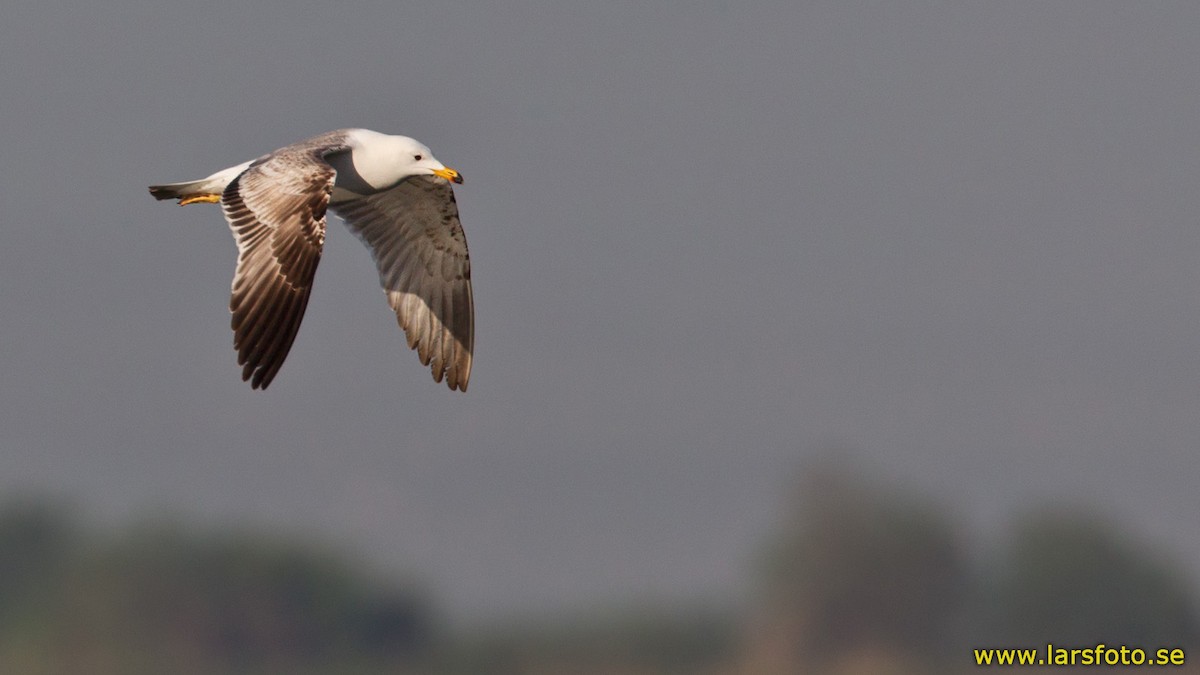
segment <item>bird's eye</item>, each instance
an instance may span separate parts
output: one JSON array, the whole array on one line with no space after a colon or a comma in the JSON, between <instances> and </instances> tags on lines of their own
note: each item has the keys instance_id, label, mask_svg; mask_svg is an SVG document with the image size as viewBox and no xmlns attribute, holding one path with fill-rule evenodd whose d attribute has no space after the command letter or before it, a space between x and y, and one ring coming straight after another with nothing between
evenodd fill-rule
<instances>
[{"instance_id":1,"label":"bird's eye","mask_svg":"<svg viewBox=\"0 0 1200 675\"><path fill-rule=\"evenodd\" d=\"M420 154L416 154L412 156L414 160L419 161L423 159L423 155Z\"/></svg>"}]
</instances>

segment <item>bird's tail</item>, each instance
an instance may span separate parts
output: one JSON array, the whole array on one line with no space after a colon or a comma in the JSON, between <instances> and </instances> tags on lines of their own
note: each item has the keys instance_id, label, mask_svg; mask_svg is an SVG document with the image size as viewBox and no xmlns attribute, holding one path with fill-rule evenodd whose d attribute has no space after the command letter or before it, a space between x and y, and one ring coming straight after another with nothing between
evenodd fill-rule
<instances>
[{"instance_id":1,"label":"bird's tail","mask_svg":"<svg viewBox=\"0 0 1200 675\"><path fill-rule=\"evenodd\" d=\"M219 202L222 193L228 184L237 178L252 162L248 162L226 169L200 180L156 185L149 186L150 195L159 200L178 199L181 205L202 202L212 203Z\"/></svg>"},{"instance_id":2,"label":"bird's tail","mask_svg":"<svg viewBox=\"0 0 1200 675\"><path fill-rule=\"evenodd\" d=\"M201 181L175 183L149 186L149 191L152 196L158 200L176 199L177 198L182 200L191 194L195 193L194 187Z\"/></svg>"}]
</instances>

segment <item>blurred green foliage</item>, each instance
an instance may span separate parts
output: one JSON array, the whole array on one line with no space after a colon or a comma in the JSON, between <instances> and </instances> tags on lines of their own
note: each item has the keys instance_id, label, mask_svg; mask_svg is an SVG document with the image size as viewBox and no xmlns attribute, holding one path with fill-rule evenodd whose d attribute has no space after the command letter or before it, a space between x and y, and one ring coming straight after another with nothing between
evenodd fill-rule
<instances>
[{"instance_id":1,"label":"blurred green foliage","mask_svg":"<svg viewBox=\"0 0 1200 675\"><path fill-rule=\"evenodd\" d=\"M21 504L0 512L0 660L6 673L271 673L390 672L417 667L432 645L432 613L425 599L411 590L389 586L352 569L341 557L315 546L244 532L196 532L169 525L141 526L110 537L86 536L65 511L45 504Z\"/></svg>"},{"instance_id":2,"label":"blurred green foliage","mask_svg":"<svg viewBox=\"0 0 1200 675\"><path fill-rule=\"evenodd\" d=\"M760 601L767 623L774 630L771 662L800 662L829 673L841 659L859 652L884 653L930 665L954 651L953 632L964 608L968 566L952 524L940 509L908 495L867 483L843 471L824 466L804 475L797 483L790 511L767 553Z\"/></svg>"},{"instance_id":3,"label":"blurred green foliage","mask_svg":"<svg viewBox=\"0 0 1200 675\"><path fill-rule=\"evenodd\" d=\"M478 673L510 674L575 672L586 666L588 673L650 673L680 675L707 672L714 667L732 662L739 655L738 626L735 614L728 608L699 603L667 607L662 605L643 605L600 609L578 615L565 615L520 621L479 631L469 636L461 636L450 653L444 655L439 672L466 675Z\"/></svg>"},{"instance_id":4,"label":"blurred green foliage","mask_svg":"<svg viewBox=\"0 0 1200 675\"><path fill-rule=\"evenodd\" d=\"M840 466L822 466L802 474L783 522L768 545L757 604L759 616L748 636L745 658L756 675L814 672L825 674L960 673L973 669L971 649L994 647L1091 647L1098 643L1155 649L1165 646L1190 648L1198 645L1195 587L1180 568L1166 561L1162 549L1137 541L1100 518L1063 510L1037 510L1019 519L1009 535L997 542L974 542L955 527L947 510L911 494L872 483ZM992 550L991 556L971 556L969 550Z\"/></svg>"},{"instance_id":5,"label":"blurred green foliage","mask_svg":"<svg viewBox=\"0 0 1200 675\"><path fill-rule=\"evenodd\" d=\"M1034 512L1017 522L1009 537L982 547L958 530L946 510L912 494L865 481L853 472L817 468L801 475L781 522L765 543L754 596L737 608L705 602L617 606L454 631L440 624L433 601L417 588L369 573L351 556L316 542L243 530L199 529L173 524L142 524L114 531L85 526L60 504L25 500L0 507L0 672L47 674L229 673L235 675L409 673L413 675L684 675L792 675L799 673L890 675L973 672L972 647L1113 645L1194 647L1198 631L1193 586L1156 548L1143 545L1094 517L1059 511Z\"/></svg>"},{"instance_id":6,"label":"blurred green foliage","mask_svg":"<svg viewBox=\"0 0 1200 675\"><path fill-rule=\"evenodd\" d=\"M1010 644L1040 645L1052 639L1058 644L1075 645L1118 640L1123 644L1152 646L1193 644L1200 625L1197 621L1191 590L1180 570L1163 559L1154 548L1139 546L1114 532L1112 528L1090 515L1058 510L1047 510L1026 516L1017 524L989 589L993 633L1004 636Z\"/></svg>"}]
</instances>

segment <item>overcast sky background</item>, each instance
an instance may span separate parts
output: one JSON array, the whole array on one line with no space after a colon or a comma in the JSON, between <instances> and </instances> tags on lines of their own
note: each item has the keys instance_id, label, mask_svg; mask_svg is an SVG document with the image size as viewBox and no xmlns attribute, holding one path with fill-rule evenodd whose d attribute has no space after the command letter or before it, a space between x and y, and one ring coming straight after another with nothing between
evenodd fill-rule
<instances>
[{"instance_id":1,"label":"overcast sky background","mask_svg":"<svg viewBox=\"0 0 1200 675\"><path fill-rule=\"evenodd\" d=\"M111 521L157 513L310 532L429 581L439 603L459 619L608 599L735 594L785 497L787 477L808 459L842 447L867 471L936 495L968 529L998 533L1014 514L1041 500L1087 504L1187 561L1200 560L1200 121L1200 5L1192 2L877 2L511 3L261 2L253 5L119 0L94 6L55 0L9 0L0 27L0 495L33 492L64 496ZM403 342L365 249L334 220L307 315L286 366L266 393L240 382L226 307L237 250L217 208L154 202L146 184L198 178L308 136L349 125L415 136L467 179L456 192L473 259L478 343L469 394L437 386Z\"/></svg>"}]
</instances>

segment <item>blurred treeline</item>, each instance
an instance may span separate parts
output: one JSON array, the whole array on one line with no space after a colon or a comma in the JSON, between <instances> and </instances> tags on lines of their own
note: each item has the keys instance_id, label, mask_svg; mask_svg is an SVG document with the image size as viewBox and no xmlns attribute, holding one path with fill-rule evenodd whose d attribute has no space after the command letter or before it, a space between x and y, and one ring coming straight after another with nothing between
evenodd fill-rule
<instances>
[{"instance_id":1,"label":"blurred treeline","mask_svg":"<svg viewBox=\"0 0 1200 675\"><path fill-rule=\"evenodd\" d=\"M438 620L436 601L419 586L386 578L320 543L255 532L144 523L119 530L85 526L70 510L51 502L23 500L0 507L0 673L183 674L366 673L457 674L626 674L775 675L807 673L865 675L975 672L972 648L1060 645L1196 646L1199 629L1193 584L1162 552L1085 513L1042 508L1020 516L998 541L984 541L959 529L954 518L934 502L836 470L815 469L801 476L774 532L741 562L757 590L734 607L703 598L685 604L610 607L473 629L452 628Z\"/></svg>"}]
</instances>

